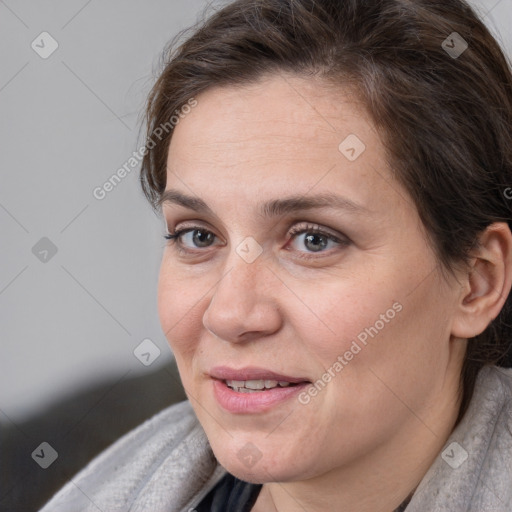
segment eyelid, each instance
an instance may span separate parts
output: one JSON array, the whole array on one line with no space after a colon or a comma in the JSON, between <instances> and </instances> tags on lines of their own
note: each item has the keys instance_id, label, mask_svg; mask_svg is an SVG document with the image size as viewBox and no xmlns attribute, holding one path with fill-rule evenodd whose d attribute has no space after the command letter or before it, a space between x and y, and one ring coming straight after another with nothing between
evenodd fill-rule
<instances>
[{"instance_id":1,"label":"eyelid","mask_svg":"<svg viewBox=\"0 0 512 512\"><path fill-rule=\"evenodd\" d=\"M302 221L294 220L291 227L287 228L287 233L293 235L299 234L309 230L313 232L319 232L327 236L330 236L336 238L340 241L344 239L348 241L348 237L329 228L324 227L316 223L308 221ZM167 233L180 231L184 231L190 229L196 229L210 232L215 234L214 229L210 227L201 225L204 221L184 221L183 223L177 222L175 227L171 230L165 222L165 228Z\"/></svg>"},{"instance_id":2,"label":"eyelid","mask_svg":"<svg viewBox=\"0 0 512 512\"><path fill-rule=\"evenodd\" d=\"M215 230L207 225L203 225L203 221L196 220L198 221L191 221L177 222L175 226L171 230L166 222L165 224L166 234L171 235L181 232L183 235L185 231L188 232L196 230L200 230L205 232L212 233L216 238L220 238L217 234Z\"/></svg>"},{"instance_id":3,"label":"eyelid","mask_svg":"<svg viewBox=\"0 0 512 512\"><path fill-rule=\"evenodd\" d=\"M345 236L335 232L328 228L323 227L319 224L308 222L302 222L302 225L295 225L287 231L289 234L294 235L302 234L307 232L318 233L336 240L341 241L342 238L346 238Z\"/></svg>"}]
</instances>

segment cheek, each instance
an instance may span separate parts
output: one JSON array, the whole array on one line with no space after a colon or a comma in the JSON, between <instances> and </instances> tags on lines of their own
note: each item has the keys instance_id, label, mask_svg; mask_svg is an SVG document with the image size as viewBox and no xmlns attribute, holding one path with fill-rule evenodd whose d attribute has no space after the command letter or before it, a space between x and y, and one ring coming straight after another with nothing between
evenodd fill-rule
<instances>
[{"instance_id":1,"label":"cheek","mask_svg":"<svg viewBox=\"0 0 512 512\"><path fill-rule=\"evenodd\" d=\"M194 286L195 280L178 276L162 264L158 281L157 300L159 318L162 330L171 348L177 359L186 359L195 351L202 326L202 315L200 314L202 292Z\"/></svg>"},{"instance_id":2,"label":"cheek","mask_svg":"<svg viewBox=\"0 0 512 512\"><path fill-rule=\"evenodd\" d=\"M313 287L309 286L295 292L308 304L308 310L298 300L295 307L288 310L292 323L300 330L298 339L308 343L307 350L302 352L309 360L316 377L333 384L323 398L336 403L341 399L357 407L352 414L371 414L371 410L393 406L396 399L383 382L394 390L402 390L412 403L421 404L432 381L445 365L446 353L442 348L449 336L449 322L440 297L441 289L436 280L426 281L411 294L412 276L408 276L403 272L395 272L380 278L371 279L364 283L359 280L339 280L329 283L325 281L318 288L319 292L312 293ZM408 383L404 390L404 382Z\"/></svg>"},{"instance_id":3,"label":"cheek","mask_svg":"<svg viewBox=\"0 0 512 512\"><path fill-rule=\"evenodd\" d=\"M330 399L335 400L344 397L356 422L362 427L368 418L374 418L376 414L382 414L389 419L400 418L407 411L402 404L407 404L415 410L422 410L437 392L436 386L442 382L449 356L447 341L449 337L449 304L443 299L441 286L435 281L425 282L411 294L406 279L403 284L403 291L396 290L394 296L387 295L384 301L375 300L366 312L361 311L353 316L358 322L347 321L351 331L344 340L344 347L347 351L342 362L341 378L336 378ZM361 350L353 345L354 341Z\"/></svg>"},{"instance_id":4,"label":"cheek","mask_svg":"<svg viewBox=\"0 0 512 512\"><path fill-rule=\"evenodd\" d=\"M287 312L291 324L300 330L299 337L310 345L310 349L321 361L324 368L334 363L338 356L342 356L346 353L349 360L361 359L365 348L369 345L371 340L381 338L393 327L401 313L402 307L397 298L399 294L388 286L381 285L376 281L370 286L363 286L360 280L346 281L333 279L329 281L323 281L317 286L303 285L302 289L296 286L294 291L303 301L294 300L290 302Z\"/></svg>"}]
</instances>

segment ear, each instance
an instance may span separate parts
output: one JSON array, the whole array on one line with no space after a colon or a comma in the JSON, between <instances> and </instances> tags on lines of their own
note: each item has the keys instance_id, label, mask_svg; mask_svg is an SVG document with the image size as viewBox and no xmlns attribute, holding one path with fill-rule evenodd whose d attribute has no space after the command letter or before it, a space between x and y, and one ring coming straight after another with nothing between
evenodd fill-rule
<instances>
[{"instance_id":1,"label":"ear","mask_svg":"<svg viewBox=\"0 0 512 512\"><path fill-rule=\"evenodd\" d=\"M461 291L452 325L452 335L461 338L471 338L482 333L487 327L499 314L510 292L512 285L512 234L507 223L501 222L489 225L479 236L479 246L472 251L469 270L462 274Z\"/></svg>"}]
</instances>

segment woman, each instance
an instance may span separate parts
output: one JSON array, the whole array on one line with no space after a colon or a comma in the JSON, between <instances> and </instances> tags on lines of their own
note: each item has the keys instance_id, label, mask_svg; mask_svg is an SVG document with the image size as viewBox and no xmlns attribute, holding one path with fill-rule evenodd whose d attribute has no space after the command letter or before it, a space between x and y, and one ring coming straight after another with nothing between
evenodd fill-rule
<instances>
[{"instance_id":1,"label":"woman","mask_svg":"<svg viewBox=\"0 0 512 512\"><path fill-rule=\"evenodd\" d=\"M43 510L166 511L348 511L353 512L512 511L512 370L504 368L511 342L512 233L508 187L512 184L512 75L498 44L463 1L383 0L237 0L218 11L172 52L150 96L147 111L148 137L140 180L147 197L165 221L166 237L158 288L159 317L177 362L188 400L168 408L117 442L74 478Z\"/></svg>"}]
</instances>

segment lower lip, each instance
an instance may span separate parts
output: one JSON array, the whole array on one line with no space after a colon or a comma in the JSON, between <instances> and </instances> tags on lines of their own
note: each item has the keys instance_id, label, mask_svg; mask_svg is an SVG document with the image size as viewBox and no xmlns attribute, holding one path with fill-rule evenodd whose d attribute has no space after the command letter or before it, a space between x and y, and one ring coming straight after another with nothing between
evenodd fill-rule
<instances>
[{"instance_id":1,"label":"lower lip","mask_svg":"<svg viewBox=\"0 0 512 512\"><path fill-rule=\"evenodd\" d=\"M303 383L287 387L278 387L263 391L258 391L247 393L238 392L231 389L222 381L213 378L214 394L219 404L226 410L231 413L257 413L264 412L281 403L294 397L306 388L311 383Z\"/></svg>"}]
</instances>

